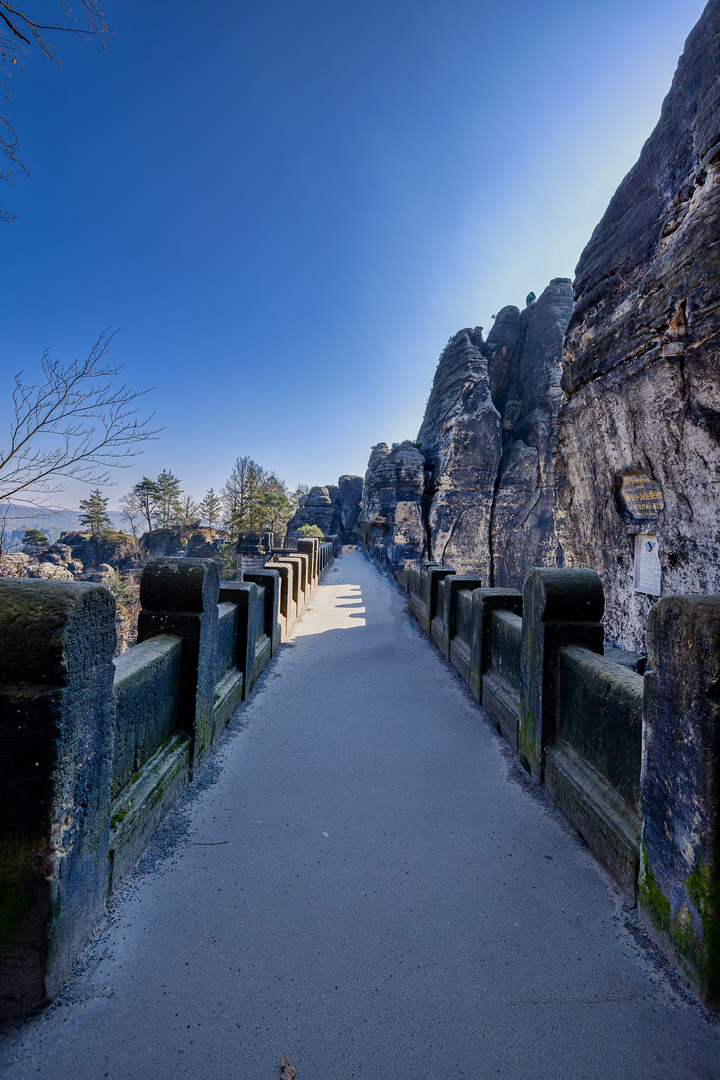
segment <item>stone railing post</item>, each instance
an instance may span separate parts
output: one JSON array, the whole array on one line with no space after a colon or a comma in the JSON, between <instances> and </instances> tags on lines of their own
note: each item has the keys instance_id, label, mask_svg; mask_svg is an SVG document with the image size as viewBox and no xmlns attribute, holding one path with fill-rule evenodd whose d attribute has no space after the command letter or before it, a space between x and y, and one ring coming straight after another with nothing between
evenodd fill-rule
<instances>
[{"instance_id":1,"label":"stone railing post","mask_svg":"<svg viewBox=\"0 0 720 1080\"><path fill-rule=\"evenodd\" d=\"M522 615L522 595L517 589L487 588L478 588L473 591L473 629L472 654L469 689L480 704L482 700L482 677L491 667L492 633L492 613L497 610L505 610L517 615Z\"/></svg>"},{"instance_id":2,"label":"stone railing post","mask_svg":"<svg viewBox=\"0 0 720 1080\"><path fill-rule=\"evenodd\" d=\"M425 581L425 592L426 612L424 629L427 635L431 637L431 629L432 621L437 612L438 584L443 578L455 573L454 568L447 566L428 565L424 573Z\"/></svg>"},{"instance_id":3,"label":"stone railing post","mask_svg":"<svg viewBox=\"0 0 720 1080\"><path fill-rule=\"evenodd\" d=\"M318 555L318 539L311 537L309 538L299 538L297 544L297 549L299 553L303 553L309 555L309 568L308 579L312 590L317 583L319 574Z\"/></svg>"},{"instance_id":4,"label":"stone railing post","mask_svg":"<svg viewBox=\"0 0 720 1080\"><path fill-rule=\"evenodd\" d=\"M450 659L450 644L455 632L457 599L458 591L465 589L470 591L481 588L482 580L476 575L458 575L454 574L447 576L444 583L443 596L443 643L442 652L446 659Z\"/></svg>"},{"instance_id":5,"label":"stone railing post","mask_svg":"<svg viewBox=\"0 0 720 1080\"><path fill-rule=\"evenodd\" d=\"M267 565L264 569L251 572L245 572L244 581L264 587L264 632L270 638L273 655L280 643L281 637L279 618L280 582L280 575L279 571Z\"/></svg>"},{"instance_id":6,"label":"stone railing post","mask_svg":"<svg viewBox=\"0 0 720 1080\"><path fill-rule=\"evenodd\" d=\"M106 588L88 583L0 578L0 926L0 1017L9 1018L24 1015L57 993L102 912L107 892L114 707L112 658L115 646L115 600Z\"/></svg>"},{"instance_id":7,"label":"stone railing post","mask_svg":"<svg viewBox=\"0 0 720 1080\"><path fill-rule=\"evenodd\" d=\"M238 606L236 655L237 665L243 672L244 677L243 692L243 700L248 698L259 673L256 667L256 643L263 631L263 618L264 614L260 601L257 584L253 582L241 582L222 581L219 596L221 602L231 602Z\"/></svg>"},{"instance_id":8,"label":"stone railing post","mask_svg":"<svg viewBox=\"0 0 720 1080\"><path fill-rule=\"evenodd\" d=\"M599 654L603 653L603 629L601 621L604 611L604 595L601 581L597 573L588 569L536 568L527 571L523 589L520 719L518 738L518 751L525 766L535 779L542 782L544 769L544 747L556 734L558 654L560 647L570 645L582 646Z\"/></svg>"},{"instance_id":9,"label":"stone railing post","mask_svg":"<svg viewBox=\"0 0 720 1080\"><path fill-rule=\"evenodd\" d=\"M707 1004L720 1005L720 596L676 596L661 599L650 611L647 634L648 663L645 675L641 785L642 838L639 883L639 905L699 987Z\"/></svg>"},{"instance_id":10,"label":"stone railing post","mask_svg":"<svg viewBox=\"0 0 720 1080\"><path fill-rule=\"evenodd\" d=\"M217 647L219 576L217 564L213 560L165 557L151 560L144 569L140 589L141 610L138 621L138 643L162 633L174 634L182 639L179 725L191 738L193 759L197 761L211 748L214 736L213 701Z\"/></svg>"}]
</instances>

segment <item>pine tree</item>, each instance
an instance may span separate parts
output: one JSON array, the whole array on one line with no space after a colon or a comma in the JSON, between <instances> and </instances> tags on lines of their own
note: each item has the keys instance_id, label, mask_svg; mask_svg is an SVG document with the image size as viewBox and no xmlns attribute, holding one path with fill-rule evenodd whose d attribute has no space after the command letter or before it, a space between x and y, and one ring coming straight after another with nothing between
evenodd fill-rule
<instances>
[{"instance_id":1,"label":"pine tree","mask_svg":"<svg viewBox=\"0 0 720 1080\"><path fill-rule=\"evenodd\" d=\"M155 517L157 525L163 529L169 529L181 523L182 517L180 480L170 470L163 470L156 480L157 497L155 508Z\"/></svg>"},{"instance_id":2,"label":"pine tree","mask_svg":"<svg viewBox=\"0 0 720 1080\"><path fill-rule=\"evenodd\" d=\"M155 519L156 508L159 496L157 484L149 478L144 476L141 481L134 485L130 494L133 500L136 500L138 506L143 517L147 523L147 532L152 532Z\"/></svg>"},{"instance_id":3,"label":"pine tree","mask_svg":"<svg viewBox=\"0 0 720 1080\"><path fill-rule=\"evenodd\" d=\"M210 488L203 499L200 504L200 511L203 517L207 519L209 528L213 528L215 523L217 523L221 520L222 510L222 504L221 499L217 496L212 488Z\"/></svg>"},{"instance_id":4,"label":"pine tree","mask_svg":"<svg viewBox=\"0 0 720 1080\"><path fill-rule=\"evenodd\" d=\"M30 528L25 530L22 542L24 548L29 549L32 554L44 547L49 546L49 540L46 534L41 530L34 528Z\"/></svg>"},{"instance_id":5,"label":"pine tree","mask_svg":"<svg viewBox=\"0 0 720 1080\"><path fill-rule=\"evenodd\" d=\"M281 527L287 524L293 513L293 507L287 492L286 485L272 474L266 478L263 485L262 508L264 516L262 531L266 529L273 533L278 532Z\"/></svg>"},{"instance_id":6,"label":"pine tree","mask_svg":"<svg viewBox=\"0 0 720 1080\"><path fill-rule=\"evenodd\" d=\"M267 475L264 469L248 456L236 459L231 474L221 492L224 510L224 523L233 541L240 532L251 532L259 530L258 517L263 515L258 513L258 504L262 495L262 485Z\"/></svg>"},{"instance_id":7,"label":"pine tree","mask_svg":"<svg viewBox=\"0 0 720 1080\"><path fill-rule=\"evenodd\" d=\"M92 535L98 537L112 530L112 524L107 514L108 499L103 497L99 488L91 490L89 499L80 501L81 514L79 516L80 523L90 528Z\"/></svg>"}]
</instances>

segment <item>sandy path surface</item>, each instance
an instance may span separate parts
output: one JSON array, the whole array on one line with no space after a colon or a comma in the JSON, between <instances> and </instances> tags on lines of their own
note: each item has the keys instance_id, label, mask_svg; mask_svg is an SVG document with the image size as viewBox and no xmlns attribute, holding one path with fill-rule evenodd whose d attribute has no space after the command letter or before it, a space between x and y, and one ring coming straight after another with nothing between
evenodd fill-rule
<instances>
[{"instance_id":1,"label":"sandy path surface","mask_svg":"<svg viewBox=\"0 0 720 1080\"><path fill-rule=\"evenodd\" d=\"M284 1055L297 1067L296 1080L444 1080L503 1076L531 1080L720 1077L720 1031L677 995L626 930L618 900L587 852L542 798L534 795L461 683L405 612L403 597L358 554L341 557L314 595L310 608L224 736L215 759L157 835L143 871L133 877L87 962L59 1003L0 1043L0 1074L8 1078L151 1080L277 1080Z\"/></svg>"}]
</instances>

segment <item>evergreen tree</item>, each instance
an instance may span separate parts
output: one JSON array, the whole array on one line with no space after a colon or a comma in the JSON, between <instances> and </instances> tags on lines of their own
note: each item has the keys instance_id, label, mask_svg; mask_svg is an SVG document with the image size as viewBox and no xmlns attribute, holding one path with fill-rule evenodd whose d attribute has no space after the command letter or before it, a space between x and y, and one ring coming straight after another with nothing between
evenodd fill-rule
<instances>
[{"instance_id":1,"label":"evergreen tree","mask_svg":"<svg viewBox=\"0 0 720 1080\"><path fill-rule=\"evenodd\" d=\"M221 492L224 512L224 522L231 540L235 539L240 531L248 533L259 530L258 519L263 514L258 512L258 503L261 498L263 482L266 478L265 470L256 462L248 456L236 458L231 474Z\"/></svg>"},{"instance_id":2,"label":"evergreen tree","mask_svg":"<svg viewBox=\"0 0 720 1080\"><path fill-rule=\"evenodd\" d=\"M30 528L25 530L22 542L24 548L31 549L26 553L33 553L49 545L49 540L46 534L41 530L34 528Z\"/></svg>"},{"instance_id":3,"label":"evergreen tree","mask_svg":"<svg viewBox=\"0 0 720 1080\"><path fill-rule=\"evenodd\" d=\"M81 513L79 517L80 523L90 528L92 535L98 537L112 530L112 524L107 514L108 499L103 497L99 488L91 490L89 499L80 501L80 507Z\"/></svg>"},{"instance_id":4,"label":"evergreen tree","mask_svg":"<svg viewBox=\"0 0 720 1080\"><path fill-rule=\"evenodd\" d=\"M170 470L163 470L159 475L155 483L157 494L155 506L155 521L159 528L168 529L181 523L182 515L180 480Z\"/></svg>"},{"instance_id":5,"label":"evergreen tree","mask_svg":"<svg viewBox=\"0 0 720 1080\"><path fill-rule=\"evenodd\" d=\"M203 499L200 504L200 511L203 517L207 519L208 523L208 527L213 528L215 524L220 522L222 513L222 504L221 499L217 496L212 488L210 488Z\"/></svg>"},{"instance_id":6,"label":"evergreen tree","mask_svg":"<svg viewBox=\"0 0 720 1080\"><path fill-rule=\"evenodd\" d=\"M140 508L141 513L147 524L147 531L152 533L155 516L156 507L159 495L158 489L156 483L147 477L144 476L141 481L134 485L130 494L137 503Z\"/></svg>"},{"instance_id":7,"label":"evergreen tree","mask_svg":"<svg viewBox=\"0 0 720 1080\"><path fill-rule=\"evenodd\" d=\"M274 533L279 531L289 520L293 513L293 507L287 492L286 485L273 475L266 478L263 489L262 505L265 519L262 528Z\"/></svg>"}]
</instances>

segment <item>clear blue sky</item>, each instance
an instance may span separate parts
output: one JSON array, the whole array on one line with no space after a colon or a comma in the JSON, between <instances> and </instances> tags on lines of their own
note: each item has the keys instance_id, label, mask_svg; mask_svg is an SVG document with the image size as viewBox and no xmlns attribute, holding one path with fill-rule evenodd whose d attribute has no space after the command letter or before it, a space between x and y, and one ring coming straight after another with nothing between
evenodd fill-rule
<instances>
[{"instance_id":1,"label":"clear blue sky","mask_svg":"<svg viewBox=\"0 0 720 1080\"><path fill-rule=\"evenodd\" d=\"M292 484L334 482L342 472L363 473L371 444L416 436L440 349L456 329L480 324L489 330L493 313L556 276L572 276L577 258L655 123L685 39L704 7L702 0L504 0L219 0L211 6L185 0L105 0L105 13L115 33L105 54L96 43L63 38L57 45L63 67L35 54L13 75L11 113L31 177L0 193L20 217L0 229L3 272L1 353L3 386L21 368L34 377L46 347L68 359L87 352L103 328L124 326L112 352L133 388L156 387L150 398L165 432L107 492L113 505L135 480L169 467L195 497L222 485L236 455L249 454ZM61 502L75 506L83 492L71 488Z\"/></svg>"}]
</instances>

